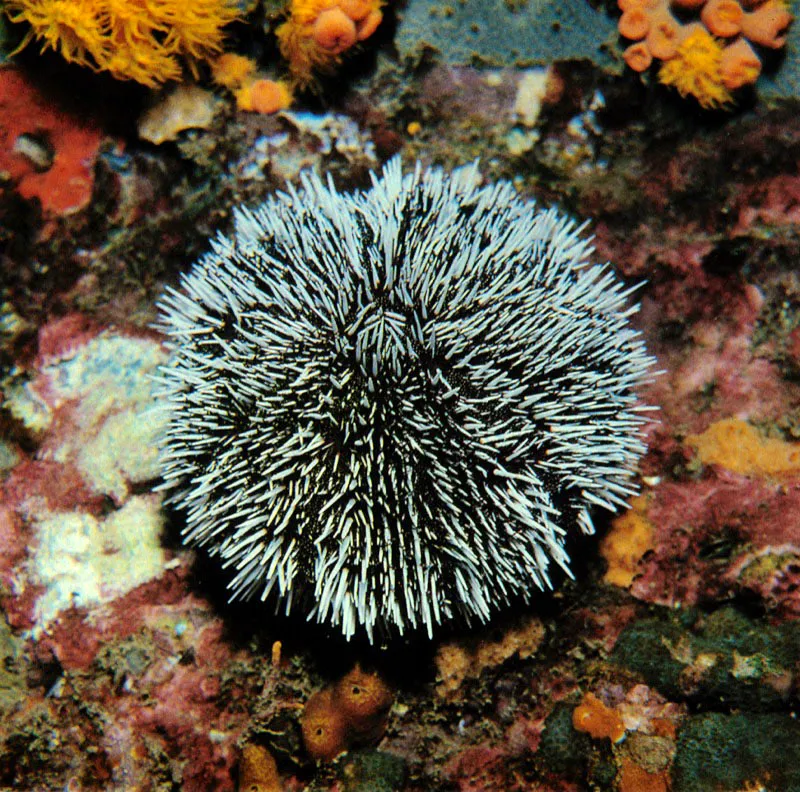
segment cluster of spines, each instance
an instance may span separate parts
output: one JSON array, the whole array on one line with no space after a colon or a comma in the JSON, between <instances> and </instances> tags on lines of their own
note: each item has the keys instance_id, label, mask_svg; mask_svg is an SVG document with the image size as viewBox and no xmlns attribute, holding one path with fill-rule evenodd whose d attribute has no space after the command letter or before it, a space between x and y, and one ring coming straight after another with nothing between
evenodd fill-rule
<instances>
[{"instance_id":1,"label":"cluster of spines","mask_svg":"<svg viewBox=\"0 0 800 792\"><path fill-rule=\"evenodd\" d=\"M591 508L617 509L634 490L631 472L644 449L639 431L644 420L632 388L644 379L651 361L629 321L628 293L607 267L589 264L590 244L573 223L552 210L541 212L504 183L481 188L475 166L447 174L437 168L405 175L394 160L366 191L343 195L311 173L304 176L301 189L274 196L254 212L238 211L235 239L217 238L210 253L161 301L162 328L174 349L171 362L162 372L160 394L171 413L162 453L165 485L174 488L173 501L186 510L186 541L208 547L234 569L233 596L277 596L288 611L298 596L315 619L338 625L348 637L362 625L371 639L376 629L428 629L454 616L486 618L509 599L551 585L546 571L551 560L569 571L563 538L573 523L592 533Z\"/></svg>"}]
</instances>

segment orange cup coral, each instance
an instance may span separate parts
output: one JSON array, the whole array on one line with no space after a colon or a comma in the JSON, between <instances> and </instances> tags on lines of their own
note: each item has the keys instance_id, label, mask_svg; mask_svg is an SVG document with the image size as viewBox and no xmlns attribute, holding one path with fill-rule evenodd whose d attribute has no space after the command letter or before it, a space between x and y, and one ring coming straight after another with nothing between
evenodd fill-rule
<instances>
[{"instance_id":1,"label":"orange cup coral","mask_svg":"<svg viewBox=\"0 0 800 792\"><path fill-rule=\"evenodd\" d=\"M374 4L368 0L339 0L338 6L347 16L355 21L363 21L373 10Z\"/></svg>"},{"instance_id":2,"label":"orange cup coral","mask_svg":"<svg viewBox=\"0 0 800 792\"><path fill-rule=\"evenodd\" d=\"M651 25L650 16L642 7L629 9L625 11L619 21L618 26L619 32L623 37L636 40L643 38L647 35Z\"/></svg>"},{"instance_id":3,"label":"orange cup coral","mask_svg":"<svg viewBox=\"0 0 800 792\"><path fill-rule=\"evenodd\" d=\"M363 41L371 36L377 29L382 19L382 12L376 8L369 13L364 19L358 21L357 26L357 35L358 41Z\"/></svg>"},{"instance_id":4,"label":"orange cup coral","mask_svg":"<svg viewBox=\"0 0 800 792\"><path fill-rule=\"evenodd\" d=\"M722 107L732 102L731 92L756 81L761 71L761 60L751 44L772 48L781 48L785 43L787 30L793 18L782 0L617 0L622 13L618 25L620 35L634 42L625 49L623 55L626 64L637 73L647 71L655 59L663 61L659 71L659 80L664 84L673 86L684 96L692 95L706 108ZM691 12L699 13L699 21L680 21ZM680 9L680 19L673 14L672 9ZM731 41L726 46L716 38Z\"/></svg>"},{"instance_id":5,"label":"orange cup coral","mask_svg":"<svg viewBox=\"0 0 800 792\"><path fill-rule=\"evenodd\" d=\"M312 38L321 49L334 55L340 55L354 45L357 40L357 34L355 21L345 14L341 8L335 7L321 12L315 21L312 30Z\"/></svg>"},{"instance_id":6,"label":"orange cup coral","mask_svg":"<svg viewBox=\"0 0 800 792\"><path fill-rule=\"evenodd\" d=\"M741 27L743 35L750 41L765 47L776 49L783 47L786 42L786 33L793 18L781 0L768 0L751 13L745 13L742 18Z\"/></svg>"},{"instance_id":7,"label":"orange cup coral","mask_svg":"<svg viewBox=\"0 0 800 792\"><path fill-rule=\"evenodd\" d=\"M292 97L288 87L280 81L275 81L268 78L257 78L246 82L234 92L237 100L238 109L266 114L272 114L289 107Z\"/></svg>"},{"instance_id":8,"label":"orange cup coral","mask_svg":"<svg viewBox=\"0 0 800 792\"><path fill-rule=\"evenodd\" d=\"M213 78L215 82L233 92L240 110L270 114L288 108L293 100L289 86L281 81L275 81L257 72L256 62L246 57L226 52L211 64Z\"/></svg>"},{"instance_id":9,"label":"orange cup coral","mask_svg":"<svg viewBox=\"0 0 800 792\"><path fill-rule=\"evenodd\" d=\"M288 61L293 81L301 87L311 83L315 71L330 71L337 65L343 53L373 34L382 20L381 0L292 0L290 7L290 17L276 31L282 56Z\"/></svg>"},{"instance_id":10,"label":"orange cup coral","mask_svg":"<svg viewBox=\"0 0 800 792\"><path fill-rule=\"evenodd\" d=\"M701 14L701 19L703 23L713 35L726 38L735 36L740 33L742 20L744 13L742 8L736 0L709 0L703 8Z\"/></svg>"},{"instance_id":11,"label":"orange cup coral","mask_svg":"<svg viewBox=\"0 0 800 792\"><path fill-rule=\"evenodd\" d=\"M761 61L749 43L745 39L740 39L734 43L724 48L720 62L720 75L723 85L729 90L736 90L746 85L754 83L761 71Z\"/></svg>"},{"instance_id":12,"label":"orange cup coral","mask_svg":"<svg viewBox=\"0 0 800 792\"><path fill-rule=\"evenodd\" d=\"M663 6L664 0L618 0L618 6L621 11L625 12L636 9L639 9L649 13Z\"/></svg>"},{"instance_id":13,"label":"orange cup coral","mask_svg":"<svg viewBox=\"0 0 800 792\"><path fill-rule=\"evenodd\" d=\"M245 56L233 53L224 53L211 63L211 71L214 82L230 90L235 90L254 77L257 67L255 61Z\"/></svg>"},{"instance_id":14,"label":"orange cup coral","mask_svg":"<svg viewBox=\"0 0 800 792\"><path fill-rule=\"evenodd\" d=\"M646 71L652 63L653 57L647 45L643 42L638 42L631 45L624 51L623 56L627 65L635 71L640 72Z\"/></svg>"},{"instance_id":15,"label":"orange cup coral","mask_svg":"<svg viewBox=\"0 0 800 792\"><path fill-rule=\"evenodd\" d=\"M680 24L670 12L663 9L655 15L647 36L646 43L653 57L664 60L674 57L676 53L684 32Z\"/></svg>"}]
</instances>

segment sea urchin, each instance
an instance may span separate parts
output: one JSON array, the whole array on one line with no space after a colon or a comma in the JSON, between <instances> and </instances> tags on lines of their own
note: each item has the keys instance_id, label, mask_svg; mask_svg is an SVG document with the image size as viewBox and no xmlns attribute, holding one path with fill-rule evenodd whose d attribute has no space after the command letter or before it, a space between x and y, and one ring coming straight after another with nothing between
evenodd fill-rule
<instances>
[{"instance_id":1,"label":"sea urchin","mask_svg":"<svg viewBox=\"0 0 800 792\"><path fill-rule=\"evenodd\" d=\"M507 182L481 187L476 166L447 173L435 168L405 174L394 159L365 191L343 194L314 174L304 174L301 188L273 196L255 211L237 210L234 239L218 237L212 249L160 302L160 324L173 353L161 372L158 392L170 415L161 450L163 475L173 503L186 511L185 542L207 548L233 570L232 597L274 596L287 609L300 606L311 618L338 626L348 638L361 627L369 635L437 625L456 616L483 620L509 600L549 586L550 561L569 571L564 537L573 526L592 533L591 508L616 509L634 490L632 471L644 450L641 431L645 419L632 389L646 378L651 361L637 332L629 324L628 292L607 267L589 263L591 247L571 220L521 199Z\"/></svg>"}]
</instances>

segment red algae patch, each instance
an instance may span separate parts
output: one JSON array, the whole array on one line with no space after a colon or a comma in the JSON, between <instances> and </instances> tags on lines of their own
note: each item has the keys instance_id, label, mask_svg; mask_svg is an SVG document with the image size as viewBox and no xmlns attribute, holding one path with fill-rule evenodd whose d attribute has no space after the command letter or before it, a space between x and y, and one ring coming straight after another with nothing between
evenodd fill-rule
<instances>
[{"instance_id":1,"label":"red algae patch","mask_svg":"<svg viewBox=\"0 0 800 792\"><path fill-rule=\"evenodd\" d=\"M74 115L56 108L22 73L12 68L2 68L0 72L0 170L5 171L16 182L19 193L26 199L38 198L45 213L60 215L76 212L86 207L90 201L94 180L92 169L103 136L98 128L80 120ZM42 162L26 154L26 148L23 144L27 139L52 152L49 161Z\"/></svg>"},{"instance_id":2,"label":"red algae patch","mask_svg":"<svg viewBox=\"0 0 800 792\"><path fill-rule=\"evenodd\" d=\"M637 574L629 590L638 599L671 607L687 605L731 595L741 589L760 594L769 609L785 610L775 600L783 586L781 568L788 572L794 567L792 559L800 546L800 487L796 481L743 475L715 465L699 481L663 482L651 493L646 515L655 529L653 548L637 565Z\"/></svg>"}]
</instances>

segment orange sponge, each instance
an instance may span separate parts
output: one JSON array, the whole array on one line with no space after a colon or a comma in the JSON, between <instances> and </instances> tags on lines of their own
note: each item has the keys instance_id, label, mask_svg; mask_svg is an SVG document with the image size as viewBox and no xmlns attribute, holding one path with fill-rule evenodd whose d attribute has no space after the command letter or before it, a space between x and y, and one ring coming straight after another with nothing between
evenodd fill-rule
<instances>
[{"instance_id":1,"label":"orange sponge","mask_svg":"<svg viewBox=\"0 0 800 792\"><path fill-rule=\"evenodd\" d=\"M754 426L740 419L734 418L726 418L712 424L701 434L687 436L686 443L695 448L701 462L705 465L716 465L742 475L753 476L779 477L785 475L796 475L800 469L800 442L788 442L775 438L764 437Z\"/></svg>"},{"instance_id":2,"label":"orange sponge","mask_svg":"<svg viewBox=\"0 0 800 792\"><path fill-rule=\"evenodd\" d=\"M654 547L655 528L647 517L647 497L639 495L631 500L629 510L616 517L612 523L612 529L604 538L601 544L601 553L609 566L603 580L610 584L625 588L630 587L639 571L639 563L647 552Z\"/></svg>"},{"instance_id":3,"label":"orange sponge","mask_svg":"<svg viewBox=\"0 0 800 792\"><path fill-rule=\"evenodd\" d=\"M267 749L255 744L248 744L243 747L239 775L239 792L281 792L282 787L275 760Z\"/></svg>"},{"instance_id":4,"label":"orange sponge","mask_svg":"<svg viewBox=\"0 0 800 792\"><path fill-rule=\"evenodd\" d=\"M302 718L302 733L307 753L315 760L324 761L331 761L340 753L347 750L349 742L348 725L344 715L336 703L333 688L325 688L312 696L305 705Z\"/></svg>"},{"instance_id":5,"label":"orange sponge","mask_svg":"<svg viewBox=\"0 0 800 792\"><path fill-rule=\"evenodd\" d=\"M310 698L305 706L302 718L302 731L306 750L313 759L321 761L330 761L339 754L353 746L375 744L380 740L386 729L389 710L393 701L391 690L377 674L365 672L357 664L352 670L336 683L317 692Z\"/></svg>"},{"instance_id":6,"label":"orange sponge","mask_svg":"<svg viewBox=\"0 0 800 792\"><path fill-rule=\"evenodd\" d=\"M371 742L380 739L386 727L386 719L394 698L387 685L377 674L364 672L358 664L335 685L335 698L353 733L361 741Z\"/></svg>"},{"instance_id":7,"label":"orange sponge","mask_svg":"<svg viewBox=\"0 0 800 792\"><path fill-rule=\"evenodd\" d=\"M584 696L582 701L573 712L573 725L576 730L588 733L594 739L608 738L615 743L620 742L625 736L626 732L624 723L619 713L602 702L592 692L587 692Z\"/></svg>"}]
</instances>

